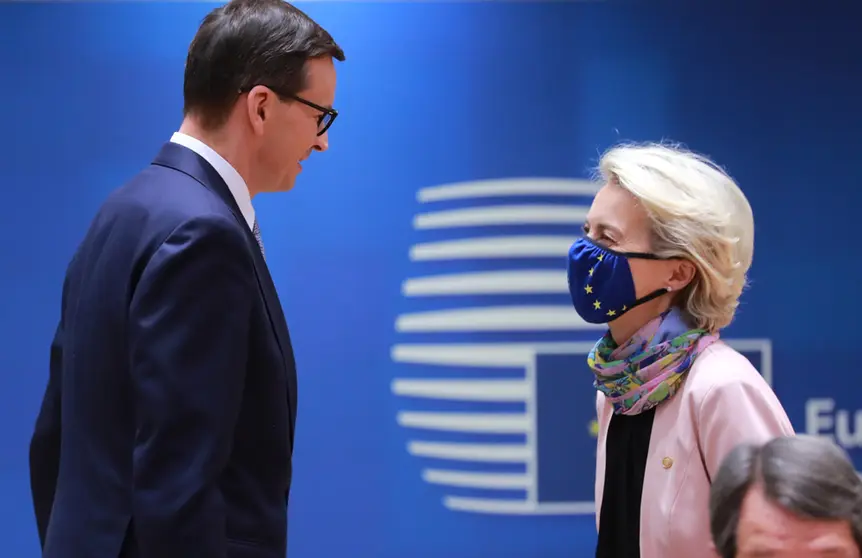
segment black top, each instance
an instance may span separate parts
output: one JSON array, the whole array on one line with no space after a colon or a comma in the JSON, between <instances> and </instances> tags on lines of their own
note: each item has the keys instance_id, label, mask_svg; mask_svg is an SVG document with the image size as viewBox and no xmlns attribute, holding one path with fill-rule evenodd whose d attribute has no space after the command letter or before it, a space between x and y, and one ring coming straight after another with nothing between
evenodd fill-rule
<instances>
[{"instance_id":1,"label":"black top","mask_svg":"<svg viewBox=\"0 0 862 558\"><path fill-rule=\"evenodd\" d=\"M640 513L643 484L655 408L637 415L614 415L610 422L606 443L606 459L603 498L600 514L600 522L596 558L639 558Z\"/></svg>"}]
</instances>

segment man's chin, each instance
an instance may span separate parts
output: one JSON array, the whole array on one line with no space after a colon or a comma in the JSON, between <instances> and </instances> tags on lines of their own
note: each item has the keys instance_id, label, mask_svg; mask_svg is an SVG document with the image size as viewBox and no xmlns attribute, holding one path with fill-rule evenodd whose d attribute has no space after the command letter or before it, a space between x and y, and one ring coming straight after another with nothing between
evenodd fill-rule
<instances>
[{"instance_id":1,"label":"man's chin","mask_svg":"<svg viewBox=\"0 0 862 558\"><path fill-rule=\"evenodd\" d=\"M295 176L288 181L284 182L279 190L281 192L285 192L289 191L293 189L295 185L296 180Z\"/></svg>"},{"instance_id":2,"label":"man's chin","mask_svg":"<svg viewBox=\"0 0 862 558\"><path fill-rule=\"evenodd\" d=\"M287 177L275 185L270 191L273 192L286 192L291 190L295 187L296 177L294 174L293 176Z\"/></svg>"}]
</instances>

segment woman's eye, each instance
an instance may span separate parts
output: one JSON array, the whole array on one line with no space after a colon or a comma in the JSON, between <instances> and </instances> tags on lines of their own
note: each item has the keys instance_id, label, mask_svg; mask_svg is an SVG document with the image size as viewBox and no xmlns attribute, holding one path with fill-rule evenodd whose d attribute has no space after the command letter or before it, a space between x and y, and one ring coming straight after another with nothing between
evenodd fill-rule
<instances>
[{"instance_id":1,"label":"woman's eye","mask_svg":"<svg viewBox=\"0 0 862 558\"><path fill-rule=\"evenodd\" d=\"M605 234L601 234L595 241L598 245L605 247L611 247L616 245L616 241L610 237Z\"/></svg>"}]
</instances>

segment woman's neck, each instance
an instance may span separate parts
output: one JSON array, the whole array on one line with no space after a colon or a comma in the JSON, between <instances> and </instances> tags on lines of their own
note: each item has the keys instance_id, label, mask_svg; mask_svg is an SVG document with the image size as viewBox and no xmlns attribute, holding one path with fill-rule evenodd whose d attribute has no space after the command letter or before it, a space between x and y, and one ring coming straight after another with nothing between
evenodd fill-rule
<instances>
[{"instance_id":1,"label":"woman's neck","mask_svg":"<svg viewBox=\"0 0 862 558\"><path fill-rule=\"evenodd\" d=\"M622 346L647 322L638 323L621 318L609 324L610 334L617 346Z\"/></svg>"}]
</instances>

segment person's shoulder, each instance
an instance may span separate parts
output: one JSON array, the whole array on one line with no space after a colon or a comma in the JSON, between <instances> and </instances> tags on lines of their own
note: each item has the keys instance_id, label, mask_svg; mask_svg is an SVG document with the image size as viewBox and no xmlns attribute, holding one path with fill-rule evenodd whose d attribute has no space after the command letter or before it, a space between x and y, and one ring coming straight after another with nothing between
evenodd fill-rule
<instances>
[{"instance_id":1,"label":"person's shoulder","mask_svg":"<svg viewBox=\"0 0 862 558\"><path fill-rule=\"evenodd\" d=\"M174 169L156 165L148 165L109 195L99 212L100 219L122 227L135 229L143 236L163 237L187 223L210 224L216 229L230 229L242 234L242 224L229 207L218 195L192 177Z\"/></svg>"},{"instance_id":2,"label":"person's shoulder","mask_svg":"<svg viewBox=\"0 0 862 558\"><path fill-rule=\"evenodd\" d=\"M250 252L251 241L242 227L249 228L240 216L235 215L226 202L192 177L169 168L150 165L132 177L108 196L95 215L79 249L88 249L107 253L117 262L124 261L137 262L133 267L144 267L160 249L166 248L170 254L176 251L172 246L202 246L201 242L221 244L223 255Z\"/></svg>"},{"instance_id":3,"label":"person's shoulder","mask_svg":"<svg viewBox=\"0 0 862 558\"><path fill-rule=\"evenodd\" d=\"M151 165L138 172L113 193L113 200L121 206L146 208L151 212L162 212L173 213L179 216L193 216L200 213L229 212L228 207L218 195L191 176L175 169L157 165Z\"/></svg>"},{"instance_id":4,"label":"person's shoulder","mask_svg":"<svg viewBox=\"0 0 862 558\"><path fill-rule=\"evenodd\" d=\"M719 393L729 388L742 386L759 390L770 390L769 385L760 373L746 357L722 341L716 341L702 352L696 359L689 373L686 383L687 390L691 396L700 399L710 394Z\"/></svg>"}]
</instances>

